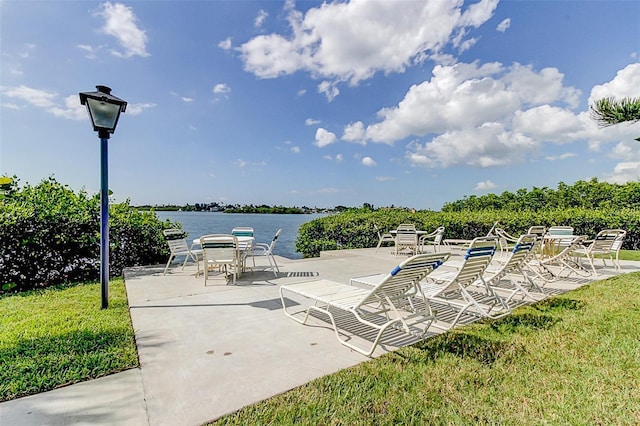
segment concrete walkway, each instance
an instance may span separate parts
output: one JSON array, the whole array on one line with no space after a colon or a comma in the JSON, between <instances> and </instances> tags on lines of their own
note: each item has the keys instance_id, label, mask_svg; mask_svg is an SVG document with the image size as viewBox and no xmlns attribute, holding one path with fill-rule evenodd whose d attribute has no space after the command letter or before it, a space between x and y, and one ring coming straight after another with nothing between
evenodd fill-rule
<instances>
[{"instance_id":1,"label":"concrete walkway","mask_svg":"<svg viewBox=\"0 0 640 426\"><path fill-rule=\"evenodd\" d=\"M325 278L345 283L355 276L388 271L404 259L390 254L388 249L381 249L376 255L372 248L324 253L320 258L293 260L278 258L280 272L276 278L272 272L259 271L245 273L235 286L227 285L223 278L216 278L205 285L202 277L194 278L195 267L175 267L163 277L161 266L131 269L124 274L141 367L121 373L0 404L0 426L26 425L199 425L254 403L295 388L312 380L369 360L339 343L328 323L317 321L313 326L302 326L283 315L278 289L281 284ZM411 342L412 338L391 332L373 356L377 356ZM583 285L587 280L568 280L547 285L558 293ZM640 271L640 262L624 262L623 272ZM598 279L610 276L603 273Z\"/></svg>"}]
</instances>

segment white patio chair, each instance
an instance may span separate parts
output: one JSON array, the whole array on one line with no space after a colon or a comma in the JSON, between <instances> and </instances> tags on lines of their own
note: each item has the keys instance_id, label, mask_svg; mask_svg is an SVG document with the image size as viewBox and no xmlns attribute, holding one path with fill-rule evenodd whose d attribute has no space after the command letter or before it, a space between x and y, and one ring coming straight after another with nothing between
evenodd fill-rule
<instances>
[{"instance_id":1,"label":"white patio chair","mask_svg":"<svg viewBox=\"0 0 640 426\"><path fill-rule=\"evenodd\" d=\"M252 237L254 236L254 229L251 227L234 227L231 232L231 235L233 235L237 237L241 236Z\"/></svg>"},{"instance_id":2,"label":"white patio chair","mask_svg":"<svg viewBox=\"0 0 640 426\"><path fill-rule=\"evenodd\" d=\"M415 255L418 250L418 238L416 229L414 224L402 224L397 227L395 238L395 252L396 256L402 252L406 250L410 254Z\"/></svg>"},{"instance_id":3,"label":"white patio chair","mask_svg":"<svg viewBox=\"0 0 640 426\"><path fill-rule=\"evenodd\" d=\"M533 234L540 238L544 236L547 230L548 229L544 226L540 225L536 225L532 226L528 229L527 234Z\"/></svg>"},{"instance_id":4,"label":"white patio chair","mask_svg":"<svg viewBox=\"0 0 640 426\"><path fill-rule=\"evenodd\" d=\"M576 256L576 263L581 255L586 257L592 269L595 276L597 276L597 272L595 267L594 260L597 256L608 256L612 262L616 270L620 271L619 256L619 252L627 231L620 229L607 229L599 232L595 238L588 245L578 248L573 252ZM605 267L606 265L605 259L601 258ZM615 253L615 261L613 256Z\"/></svg>"},{"instance_id":5,"label":"white patio chair","mask_svg":"<svg viewBox=\"0 0 640 426\"><path fill-rule=\"evenodd\" d=\"M172 261L179 256L184 256L185 258L182 267L183 271L186 264L190 259L196 263L199 271L199 258L202 254L202 250L198 249L190 249L186 237L184 230L172 228L170 229L162 230L170 250L170 256L162 275L166 274Z\"/></svg>"},{"instance_id":6,"label":"white patio chair","mask_svg":"<svg viewBox=\"0 0 640 426\"><path fill-rule=\"evenodd\" d=\"M432 245L434 248L434 252L438 252L443 241L444 237L445 227L441 226L431 233L423 235L419 237L419 243L420 251L424 252L425 245Z\"/></svg>"},{"instance_id":7,"label":"white patio chair","mask_svg":"<svg viewBox=\"0 0 640 426\"><path fill-rule=\"evenodd\" d=\"M223 234L212 234L200 237L200 244L203 250L204 270L204 276L205 286L211 272L217 268L224 268L225 278L232 275L232 283L235 284L237 276L241 269L241 261L238 248L238 241L236 236Z\"/></svg>"},{"instance_id":8,"label":"white patio chair","mask_svg":"<svg viewBox=\"0 0 640 426\"><path fill-rule=\"evenodd\" d=\"M552 226L548 228L546 235L552 239L556 249L563 249L571 244L574 236L574 228L570 226Z\"/></svg>"},{"instance_id":9,"label":"white patio chair","mask_svg":"<svg viewBox=\"0 0 640 426\"><path fill-rule=\"evenodd\" d=\"M449 257L449 253L439 253L437 254L422 254L414 256L401 263L388 274L376 285L369 288L361 288L327 280L320 280L280 286L280 295L285 315L302 324L306 324L313 310L327 315L331 321L336 336L342 344L367 356L371 356L380 341L384 332L390 327L394 327L413 336L424 338L434 318L432 311L427 304L416 305L410 302L411 298L422 293L419 282L440 265ZM348 338L342 338L334 316L335 310L345 312L354 318L358 324L358 330L365 326L377 332L370 348L366 349L348 341ZM288 312L285 294L298 295L310 301L309 306L293 313ZM296 317L303 314L302 318Z\"/></svg>"},{"instance_id":10,"label":"white patio chair","mask_svg":"<svg viewBox=\"0 0 640 426\"><path fill-rule=\"evenodd\" d=\"M256 257L266 257L269 263L269 267L264 269L265 271L269 270L273 271L274 274L277 278L277 273L279 273L279 268L273 255L273 251L276 245L278 238L282 231L282 227L276 231L276 232L272 240L269 244L263 243L255 243L251 251L247 254L246 258L252 258L254 269L256 265L255 262Z\"/></svg>"},{"instance_id":11,"label":"white patio chair","mask_svg":"<svg viewBox=\"0 0 640 426\"><path fill-rule=\"evenodd\" d=\"M389 233L383 233L375 223L374 222L374 227L377 233L379 241L378 242L375 253L377 253L378 250L384 242L395 242L395 237Z\"/></svg>"}]
</instances>

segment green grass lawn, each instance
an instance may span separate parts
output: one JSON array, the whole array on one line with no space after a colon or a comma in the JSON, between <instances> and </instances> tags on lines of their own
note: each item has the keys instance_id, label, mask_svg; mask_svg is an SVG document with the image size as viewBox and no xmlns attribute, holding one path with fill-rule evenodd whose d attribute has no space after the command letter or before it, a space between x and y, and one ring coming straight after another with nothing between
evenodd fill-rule
<instances>
[{"instance_id":1,"label":"green grass lawn","mask_svg":"<svg viewBox=\"0 0 640 426\"><path fill-rule=\"evenodd\" d=\"M620 261L621 260L640 261L640 250L621 250L619 254Z\"/></svg>"},{"instance_id":2,"label":"green grass lawn","mask_svg":"<svg viewBox=\"0 0 640 426\"><path fill-rule=\"evenodd\" d=\"M0 297L0 401L7 400L52 389L69 384L95 378L138 366L138 360L123 279L115 279L110 282L109 309L100 310L100 283L78 284Z\"/></svg>"},{"instance_id":3,"label":"green grass lawn","mask_svg":"<svg viewBox=\"0 0 640 426\"><path fill-rule=\"evenodd\" d=\"M596 282L569 293L518 309L511 316L495 321L472 324L314 381L294 390L241 410L212 423L216 425L279 424L365 425L480 424L522 425L640 425L640 272Z\"/></svg>"}]
</instances>

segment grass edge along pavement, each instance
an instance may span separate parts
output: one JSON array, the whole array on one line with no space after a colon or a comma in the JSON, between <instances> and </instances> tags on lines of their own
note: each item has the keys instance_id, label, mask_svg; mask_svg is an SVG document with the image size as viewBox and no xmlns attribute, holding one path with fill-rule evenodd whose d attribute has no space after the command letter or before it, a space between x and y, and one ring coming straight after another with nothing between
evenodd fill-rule
<instances>
[{"instance_id":1,"label":"grass edge along pavement","mask_svg":"<svg viewBox=\"0 0 640 426\"><path fill-rule=\"evenodd\" d=\"M219 419L210 425L283 424L516 424L520 425L555 424L640 424L640 401L637 397L640 379L640 273L630 273L591 283L576 290L516 309L512 315L495 321L481 321L420 342L317 380Z\"/></svg>"},{"instance_id":2,"label":"grass edge along pavement","mask_svg":"<svg viewBox=\"0 0 640 426\"><path fill-rule=\"evenodd\" d=\"M110 281L110 305L108 309L100 309L100 282L63 285L15 294L0 296L0 402L50 390L63 386L96 378L139 366L137 352L123 278L117 278Z\"/></svg>"}]
</instances>

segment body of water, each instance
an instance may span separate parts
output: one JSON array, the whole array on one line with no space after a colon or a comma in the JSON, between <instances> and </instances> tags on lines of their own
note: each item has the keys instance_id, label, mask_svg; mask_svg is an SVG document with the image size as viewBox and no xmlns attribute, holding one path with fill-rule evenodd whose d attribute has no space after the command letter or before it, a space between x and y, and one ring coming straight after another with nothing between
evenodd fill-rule
<instances>
[{"instance_id":1,"label":"body of water","mask_svg":"<svg viewBox=\"0 0 640 426\"><path fill-rule=\"evenodd\" d=\"M242 214L214 212L176 212L156 211L157 216L162 220L168 219L172 221L181 223L183 228L188 234L188 240L190 241L203 235L216 233L229 234L234 227L248 226L254 228L255 242L270 243L277 230L283 228L273 253L291 259L301 258L302 254L295 252L295 241L301 224L326 215L327 214Z\"/></svg>"}]
</instances>

